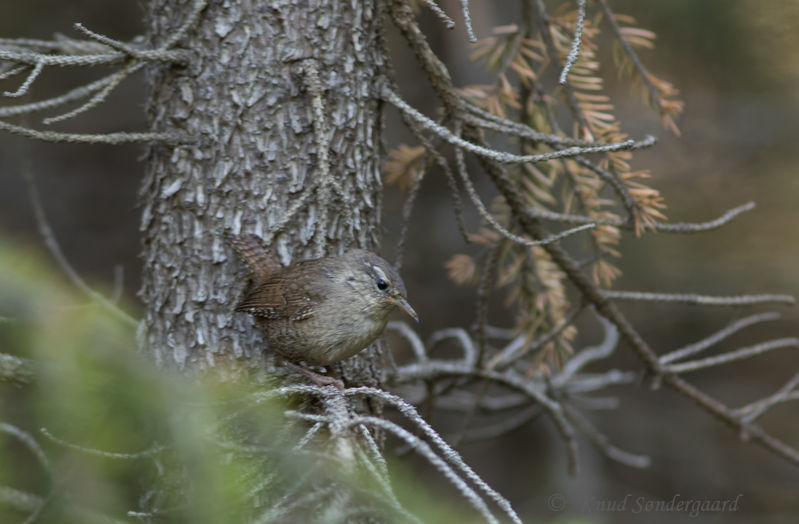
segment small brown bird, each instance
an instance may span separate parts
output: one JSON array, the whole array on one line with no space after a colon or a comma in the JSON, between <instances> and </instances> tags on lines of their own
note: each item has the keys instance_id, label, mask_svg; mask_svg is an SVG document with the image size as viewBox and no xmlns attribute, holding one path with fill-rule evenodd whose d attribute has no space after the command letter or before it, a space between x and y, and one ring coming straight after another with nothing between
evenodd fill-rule
<instances>
[{"instance_id":1,"label":"small brown bird","mask_svg":"<svg viewBox=\"0 0 799 524\"><path fill-rule=\"evenodd\" d=\"M298 365L300 361L315 366L326 366L353 356L374 341L382 332L392 311L398 307L418 321L418 316L408 302L404 284L399 274L386 260L369 251L358 249L340 255L296 262L284 268L262 248L260 239L253 234L234 237L233 245L239 255L248 266L254 281L247 295L235 310L253 314L259 327L265 334L270 348L318 382L319 375Z\"/></svg>"}]
</instances>

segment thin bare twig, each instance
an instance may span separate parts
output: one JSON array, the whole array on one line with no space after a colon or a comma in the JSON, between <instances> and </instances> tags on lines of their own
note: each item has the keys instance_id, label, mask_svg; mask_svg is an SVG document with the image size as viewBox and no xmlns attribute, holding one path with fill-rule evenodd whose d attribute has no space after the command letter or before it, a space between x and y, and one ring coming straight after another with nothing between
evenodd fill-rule
<instances>
[{"instance_id":1,"label":"thin bare twig","mask_svg":"<svg viewBox=\"0 0 799 524\"><path fill-rule=\"evenodd\" d=\"M122 310L115 304L89 286L72 266L63 253L50 226L42 204L41 199L30 168L24 168L22 174L23 179L27 185L30 201L34 211L39 230L47 247L65 273L75 286L92 299L98 302L120 319L132 326L138 326L138 321Z\"/></svg>"},{"instance_id":2,"label":"thin bare twig","mask_svg":"<svg viewBox=\"0 0 799 524\"><path fill-rule=\"evenodd\" d=\"M410 419L416 426L420 428L425 436L431 440L448 462L452 463L459 471L499 506L512 521L521 524L521 521L512 508L509 502L480 478L463 460L457 452L449 446L438 434L416 411L412 406L399 397L375 388L360 387L358 388L351 388L344 391L345 395L369 395L377 397L398 409L402 414Z\"/></svg>"},{"instance_id":3,"label":"thin bare twig","mask_svg":"<svg viewBox=\"0 0 799 524\"><path fill-rule=\"evenodd\" d=\"M178 28L159 46L153 49L142 49L133 44L117 41L89 30L79 23L76 28L91 40L76 40L62 37L55 42L26 39L0 39L0 60L23 65L2 73L6 78L31 66L31 72L15 92L5 92L6 96L20 96L26 93L45 66L75 66L114 65L124 61L128 62L121 70L99 80L72 90L62 95L32 103L0 108L0 117L45 110L94 94L87 102L75 109L45 120L45 125L74 117L102 103L113 90L126 78L149 62L155 61L185 64L189 56L187 51L173 48L196 22L206 5L206 0L194 0L187 16ZM51 142L120 144L124 143L161 142L171 145L194 143L194 139L174 133L119 133L87 134L41 131L0 121L0 130L26 137Z\"/></svg>"},{"instance_id":4,"label":"thin bare twig","mask_svg":"<svg viewBox=\"0 0 799 524\"><path fill-rule=\"evenodd\" d=\"M408 323L397 321L390 321L386 327L389 330L397 332L400 335L407 341L408 341L417 360L421 362L426 361L428 358L423 344L417 333L406 324Z\"/></svg>"},{"instance_id":5,"label":"thin bare twig","mask_svg":"<svg viewBox=\"0 0 799 524\"><path fill-rule=\"evenodd\" d=\"M28 384L34 377L32 362L27 359L3 353L0 353L0 382L6 382L18 385ZM0 318L0 324L4 320Z\"/></svg>"},{"instance_id":6,"label":"thin bare twig","mask_svg":"<svg viewBox=\"0 0 799 524\"><path fill-rule=\"evenodd\" d=\"M453 29L456 25L453 19L447 15L445 11L441 7L436 4L434 0L422 0L423 3L441 20L448 29Z\"/></svg>"},{"instance_id":7,"label":"thin bare twig","mask_svg":"<svg viewBox=\"0 0 799 524\"><path fill-rule=\"evenodd\" d=\"M428 352L431 352L441 341L449 339L456 339L463 351L462 362L466 363L472 366L476 365L478 355L473 342L467 332L461 328L446 328L437 331L432 334L428 342Z\"/></svg>"},{"instance_id":8,"label":"thin bare twig","mask_svg":"<svg viewBox=\"0 0 799 524\"><path fill-rule=\"evenodd\" d=\"M115 40L103 35L94 32L88 29L79 22L73 25L77 30L83 33L91 39L121 52L130 57L144 61L167 61L179 64L186 64L188 60L188 56L186 52L182 51L169 51L166 49L138 49L128 44Z\"/></svg>"},{"instance_id":9,"label":"thin bare twig","mask_svg":"<svg viewBox=\"0 0 799 524\"><path fill-rule=\"evenodd\" d=\"M62 95L55 97L31 103L0 107L0 117L4 117L27 113L31 113L45 110L80 99L104 88L110 83L114 82L120 72L116 72L112 74L86 85L73 89Z\"/></svg>"},{"instance_id":10,"label":"thin bare twig","mask_svg":"<svg viewBox=\"0 0 799 524\"><path fill-rule=\"evenodd\" d=\"M599 4L603 11L608 22L612 29L614 34L627 55L630 57L634 67L647 87L655 107L660 111L662 107L659 92L652 82L646 70L633 49L623 36L620 28L615 20L615 16L605 0L599 0Z\"/></svg>"},{"instance_id":11,"label":"thin bare twig","mask_svg":"<svg viewBox=\"0 0 799 524\"><path fill-rule=\"evenodd\" d=\"M30 74L26 78L17 90L13 92L6 91L4 92L5 96L12 97L19 97L27 94L29 89L32 84L42 71L44 66L44 62L36 62L35 66L32 69Z\"/></svg>"},{"instance_id":12,"label":"thin bare twig","mask_svg":"<svg viewBox=\"0 0 799 524\"><path fill-rule=\"evenodd\" d=\"M575 375L580 370L590 363L607 357L611 355L617 346L619 341L619 335L618 328L602 316L596 315L601 324L602 324L605 336L602 342L596 346L583 349L570 358L564 365L562 370L554 375L551 380L553 385L557 387L563 386L571 380Z\"/></svg>"},{"instance_id":13,"label":"thin bare twig","mask_svg":"<svg viewBox=\"0 0 799 524\"><path fill-rule=\"evenodd\" d=\"M574 146L583 146L587 147L598 146L608 144L600 141L590 141L540 132L525 124L497 116L464 100L462 106L464 110L458 115L466 123L472 124L482 128L498 131L513 136L553 145Z\"/></svg>"},{"instance_id":14,"label":"thin bare twig","mask_svg":"<svg viewBox=\"0 0 799 524\"><path fill-rule=\"evenodd\" d=\"M460 443L464 443L477 441L494 439L508 434L525 426L540 415L542 411L541 407L537 405L531 405L515 414L505 416L496 423L489 425L482 425L479 427L466 429L459 440Z\"/></svg>"},{"instance_id":15,"label":"thin bare twig","mask_svg":"<svg viewBox=\"0 0 799 524\"><path fill-rule=\"evenodd\" d=\"M473 43L477 41L477 38L473 30L471 20L471 16L469 6L469 0L460 0L461 6L462 11L464 19L464 23L467 33L469 41Z\"/></svg>"},{"instance_id":16,"label":"thin bare twig","mask_svg":"<svg viewBox=\"0 0 799 524\"><path fill-rule=\"evenodd\" d=\"M643 140L637 141L631 139L620 143L595 146L574 146L546 153L530 155L518 155L500 151L470 142L457 136L445 127L438 124L421 113L407 103L388 87L384 87L381 94L384 99L392 104L423 127L429 130L445 141L482 157L486 157L501 163L532 163L593 153L603 153L618 151L636 150L651 147L657 140L652 136L647 136Z\"/></svg>"},{"instance_id":17,"label":"thin bare twig","mask_svg":"<svg viewBox=\"0 0 799 524\"><path fill-rule=\"evenodd\" d=\"M326 409L333 409L325 414L315 414L292 411L286 412L286 416L327 424L334 436L346 437L348 431L357 430L359 426L364 425L377 427L398 437L431 463L445 478L457 488L489 522L498 522L486 505L485 500L467 483L467 479L498 505L513 522L522 523L507 500L487 485L460 457L418 414L412 406L399 397L378 389L366 387L351 388L340 392L334 388L322 388L311 386L292 386L275 389L269 396L276 394L310 393L324 398ZM343 400L355 396L364 396L378 398L395 407L415 425L421 429L425 437L430 440L437 450L399 425L381 418L362 416L350 414Z\"/></svg>"},{"instance_id":18,"label":"thin bare twig","mask_svg":"<svg viewBox=\"0 0 799 524\"><path fill-rule=\"evenodd\" d=\"M543 347L564 331L568 326L572 325L574 321L584 308L582 306L573 309L569 314L565 316L557 326L534 341L528 341L526 336L522 335L517 337L496 354L486 365L486 369L492 370L493 369L501 370L511 365L518 360Z\"/></svg>"},{"instance_id":19,"label":"thin bare twig","mask_svg":"<svg viewBox=\"0 0 799 524\"><path fill-rule=\"evenodd\" d=\"M0 49L0 60L5 60L35 66L39 65L44 66L79 66L112 65L120 62L125 59L125 54L117 52L94 54L70 55L52 55L26 51L17 51L6 49Z\"/></svg>"},{"instance_id":20,"label":"thin bare twig","mask_svg":"<svg viewBox=\"0 0 799 524\"><path fill-rule=\"evenodd\" d=\"M648 456L635 454L623 450L612 444L607 437L602 433L580 412L567 404L564 404L564 411L569 418L582 433L586 435L593 444L605 455L609 458L627 466L641 469L651 466L651 460Z\"/></svg>"},{"instance_id":21,"label":"thin bare twig","mask_svg":"<svg viewBox=\"0 0 799 524\"><path fill-rule=\"evenodd\" d=\"M573 39L570 51L559 78L559 84L563 85L567 83L567 79L571 68L578 59L581 44L586 13L586 0L578 0L578 15Z\"/></svg>"},{"instance_id":22,"label":"thin bare twig","mask_svg":"<svg viewBox=\"0 0 799 524\"><path fill-rule=\"evenodd\" d=\"M12 77L18 74L27 69L28 66L24 65L12 67L8 64L0 64L0 80L4 80Z\"/></svg>"},{"instance_id":23,"label":"thin bare twig","mask_svg":"<svg viewBox=\"0 0 799 524\"><path fill-rule=\"evenodd\" d=\"M320 258L326 255L327 233L329 225L330 191L333 180L330 173L329 156L329 131L325 116L325 110L322 95L322 88L317 67L314 60L308 60L302 67L309 92L311 96L311 106L313 110L313 123L315 142L317 153L318 181L317 198L320 214L316 227L315 240L315 257Z\"/></svg>"},{"instance_id":24,"label":"thin bare twig","mask_svg":"<svg viewBox=\"0 0 799 524\"><path fill-rule=\"evenodd\" d=\"M471 363L460 361L431 360L423 363L410 364L400 367L397 372L397 381L401 383L416 380L431 380L446 377L465 377L489 380L503 386L527 395L539 403L551 417L557 428L566 442L569 453L569 472L575 474L577 470L577 446L573 430L563 415L559 404L547 396L543 385L532 382L520 376L511 368L502 372L475 369Z\"/></svg>"},{"instance_id":25,"label":"thin bare twig","mask_svg":"<svg viewBox=\"0 0 799 524\"><path fill-rule=\"evenodd\" d=\"M598 313L608 319L618 328L621 339L626 342L651 372L662 377L663 383L695 402L706 411L765 447L795 464L799 464L799 451L767 433L757 426L742 421L738 415L725 405L674 374L665 373L657 355L611 300L582 272L581 267L557 244L553 243L542 246L554 262L588 302L594 305ZM463 103L453 86L449 75L445 67L432 51L425 37L417 26L408 6L398 0L389 4L390 13L395 24L406 39L439 97L444 102L445 110L457 116L462 109ZM526 201L521 195L517 183L508 176L500 160L489 155L478 155L478 159L497 189L507 202L512 214L524 232L535 239L545 238L547 234L540 224L538 216L531 212ZM486 147L480 129L468 125L464 130L464 138L472 143L468 146ZM531 5L536 9L545 42L552 39L546 26L546 15L542 0L532 0ZM574 112L574 106L567 84L566 89L567 97ZM584 121L578 111L574 118L584 127ZM424 365L428 372L434 361ZM468 147L453 140L453 145ZM552 55L554 51L551 45L546 45ZM474 370L462 370L467 373Z\"/></svg>"},{"instance_id":26,"label":"thin bare twig","mask_svg":"<svg viewBox=\"0 0 799 524\"><path fill-rule=\"evenodd\" d=\"M468 174L463 150L460 148L456 148L455 153L456 161L456 165L465 189L481 217L494 229L506 238L518 244L528 247L556 241L581 231L595 227L595 224L590 223L583 226L579 226L560 233L539 241L527 239L514 234L509 231L501 224L493 216L487 209L485 205L481 200ZM455 136L460 138L460 123L456 124Z\"/></svg>"},{"instance_id":27,"label":"thin bare twig","mask_svg":"<svg viewBox=\"0 0 799 524\"><path fill-rule=\"evenodd\" d=\"M690 294L670 293L656 293L646 292L601 290L603 297L610 300L627 300L672 303L681 303L695 305L720 306L745 306L771 303L788 304L795 304L795 297L788 295L770 294L730 296L712 296L689 293Z\"/></svg>"},{"instance_id":28,"label":"thin bare twig","mask_svg":"<svg viewBox=\"0 0 799 524\"><path fill-rule=\"evenodd\" d=\"M476 363L477 367L483 367L485 360L487 348L488 328L487 324L488 320L488 309L489 297L496 280L499 260L505 248L507 242L500 242L487 254L485 263L481 272L480 279L478 283L476 313L476 324L478 351L478 355Z\"/></svg>"},{"instance_id":29,"label":"thin bare twig","mask_svg":"<svg viewBox=\"0 0 799 524\"><path fill-rule=\"evenodd\" d=\"M14 437L28 448L51 479L53 474L52 466L44 451L37 441L28 433L10 424L0 422L0 432L5 433Z\"/></svg>"},{"instance_id":30,"label":"thin bare twig","mask_svg":"<svg viewBox=\"0 0 799 524\"><path fill-rule=\"evenodd\" d=\"M90 99L80 106L72 110L57 116L44 119L43 122L47 125L72 118L95 107L104 102L110 93L122 82L129 76L144 66L144 62L132 62L120 70L104 80L105 86L97 91Z\"/></svg>"},{"instance_id":31,"label":"thin bare twig","mask_svg":"<svg viewBox=\"0 0 799 524\"><path fill-rule=\"evenodd\" d=\"M159 142L172 145L189 144L194 143L195 139L173 133L144 133L126 132L95 134L68 133L49 131L41 131L0 121L0 130L8 131L13 134L48 142L69 143L103 144L116 145L127 143L140 143Z\"/></svg>"},{"instance_id":32,"label":"thin bare twig","mask_svg":"<svg viewBox=\"0 0 799 524\"><path fill-rule=\"evenodd\" d=\"M616 369L612 369L601 373L592 374L588 373L584 373L577 375L567 382L561 387L561 391L567 395L576 395L594 392L614 385L633 384L640 382L640 373L632 371L623 371ZM598 402L606 410L608 404L607 399L597 399L593 397L582 399L587 402Z\"/></svg>"},{"instance_id":33,"label":"thin bare twig","mask_svg":"<svg viewBox=\"0 0 799 524\"><path fill-rule=\"evenodd\" d=\"M747 203L729 210L717 219L708 222L700 223L664 223L655 225L655 229L659 231L681 233L695 233L704 232L718 228L730 222L740 214L753 210L756 207L754 202Z\"/></svg>"},{"instance_id":34,"label":"thin bare twig","mask_svg":"<svg viewBox=\"0 0 799 524\"><path fill-rule=\"evenodd\" d=\"M409 227L410 219L417 196L423 180L427 172L428 164L432 162L432 155L426 154L421 163L421 167L413 181L403 205L401 216L402 216L402 223L395 251L395 260L394 265L397 270L401 269L403 261L405 243Z\"/></svg>"},{"instance_id":35,"label":"thin bare twig","mask_svg":"<svg viewBox=\"0 0 799 524\"><path fill-rule=\"evenodd\" d=\"M42 509L48 502L49 498L5 486L0 486L0 505L9 506L21 512L32 512L27 521L35 522ZM130 524L126 521L122 521L103 514L80 508L75 508L70 510L69 514L62 517L70 516L74 522L111 524Z\"/></svg>"},{"instance_id":36,"label":"thin bare twig","mask_svg":"<svg viewBox=\"0 0 799 524\"><path fill-rule=\"evenodd\" d=\"M156 444L150 448L139 452L127 453L112 452L81 446L64 440L54 436L47 428L41 428L41 433L50 440L64 447L78 451L85 454L105 458L127 460L135 460L160 454L166 449L166 446Z\"/></svg>"},{"instance_id":37,"label":"thin bare twig","mask_svg":"<svg viewBox=\"0 0 799 524\"><path fill-rule=\"evenodd\" d=\"M799 392L793 390L799 385L799 373L797 373L776 392L768 397L737 409L736 412L739 413L746 422L751 422L757 418L770 408L779 403L799 399Z\"/></svg>"},{"instance_id":38,"label":"thin bare twig","mask_svg":"<svg viewBox=\"0 0 799 524\"><path fill-rule=\"evenodd\" d=\"M657 231L687 234L705 232L726 225L739 215L745 212L752 210L755 206L754 202L750 202L727 211L720 217L711 221L700 223L660 223L654 224L653 229ZM531 216L539 219L570 223L595 223L599 225L611 225L626 229L633 229L633 225L626 220L595 217L588 217L580 215L557 213L539 209L528 208L524 211Z\"/></svg>"},{"instance_id":39,"label":"thin bare twig","mask_svg":"<svg viewBox=\"0 0 799 524\"><path fill-rule=\"evenodd\" d=\"M463 497L490 523L499 524L497 519L488 508L484 500L441 458L433 451L429 444L421 440L405 429L387 420L370 416L355 416L349 425L358 425L363 424L380 428L398 437L423 457L445 477L452 485L456 487ZM513 521L521 524L521 520L517 517Z\"/></svg>"},{"instance_id":40,"label":"thin bare twig","mask_svg":"<svg viewBox=\"0 0 799 524\"><path fill-rule=\"evenodd\" d=\"M799 347L799 339L795 338L785 338L765 342L744 348L714 356L682 363L674 364L668 364L664 366L664 371L672 373L681 373L711 367L715 367L727 363L752 357L775 349L788 348L795 348Z\"/></svg>"},{"instance_id":41,"label":"thin bare twig","mask_svg":"<svg viewBox=\"0 0 799 524\"><path fill-rule=\"evenodd\" d=\"M630 224L634 226L633 222L639 208L628 187L620 177L612 170L603 169L583 157L577 157L576 160L578 164L588 169L596 174L603 180L608 183L618 196L627 214L627 218L621 222L625 225Z\"/></svg>"},{"instance_id":42,"label":"thin bare twig","mask_svg":"<svg viewBox=\"0 0 799 524\"><path fill-rule=\"evenodd\" d=\"M661 364L668 364L696 354L709 348L745 328L758 323L769 321L778 320L781 316L777 313L763 313L736 320L721 330L704 339L664 355L660 357Z\"/></svg>"},{"instance_id":43,"label":"thin bare twig","mask_svg":"<svg viewBox=\"0 0 799 524\"><path fill-rule=\"evenodd\" d=\"M445 174L450 191L450 196L452 200L457 224L462 237L466 243L470 242L463 217L463 206L458 186L457 181L447 160L438 150L430 139L425 136L414 121L404 113L400 111L400 116L419 142L433 158Z\"/></svg>"},{"instance_id":44,"label":"thin bare twig","mask_svg":"<svg viewBox=\"0 0 799 524\"><path fill-rule=\"evenodd\" d=\"M550 18L547 13L543 0L529 0L529 6L532 8L530 13L533 20L526 21L530 27L537 26L542 39L545 45L548 56L554 68L560 68L560 58L550 31ZM562 87L566 96L566 102L572 114L582 130L586 131L590 129L585 117L579 109L579 105L574 94L572 86L568 82L564 82Z\"/></svg>"}]
</instances>

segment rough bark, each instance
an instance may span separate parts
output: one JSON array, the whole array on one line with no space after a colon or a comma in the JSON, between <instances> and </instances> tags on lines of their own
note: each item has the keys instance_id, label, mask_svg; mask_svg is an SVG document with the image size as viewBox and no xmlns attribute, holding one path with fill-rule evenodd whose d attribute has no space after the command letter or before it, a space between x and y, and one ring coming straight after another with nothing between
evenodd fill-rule
<instances>
[{"instance_id":1,"label":"rough bark","mask_svg":"<svg viewBox=\"0 0 799 524\"><path fill-rule=\"evenodd\" d=\"M229 234L245 231L264 237L319 174L310 95L302 66L311 57L318 68L330 137L330 168L348 198L331 191L328 203L316 191L271 246L283 262L312 257L314 238L327 205L329 213L327 253L355 246L376 249L380 211L380 106L374 95L383 62L377 2L328 2L321 0L245 1L210 1L184 44L194 55L186 68L154 68L149 75L148 115L152 129L175 129L197 138L197 145L151 148L142 194L143 282L140 294L147 310L142 333L145 346L162 366L199 369L261 365L264 342L249 316L232 312L247 282L230 246ZM189 0L150 0L147 25L151 41L162 40L179 24L190 6ZM354 358L346 374L363 382L374 382L376 350L369 350Z\"/></svg>"}]
</instances>

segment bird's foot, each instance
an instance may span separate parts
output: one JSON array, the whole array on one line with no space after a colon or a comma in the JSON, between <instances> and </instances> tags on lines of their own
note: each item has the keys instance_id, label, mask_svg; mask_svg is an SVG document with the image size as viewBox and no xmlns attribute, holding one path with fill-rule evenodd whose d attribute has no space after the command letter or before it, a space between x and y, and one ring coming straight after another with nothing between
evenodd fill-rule
<instances>
[{"instance_id":1,"label":"bird's foot","mask_svg":"<svg viewBox=\"0 0 799 524\"><path fill-rule=\"evenodd\" d=\"M284 362L286 366L295 371L302 373L312 380L316 385L320 386L333 385L338 389L344 391L344 386L343 381L335 375L335 372L331 369L328 370L328 374L324 374L318 373L302 365L285 360Z\"/></svg>"}]
</instances>

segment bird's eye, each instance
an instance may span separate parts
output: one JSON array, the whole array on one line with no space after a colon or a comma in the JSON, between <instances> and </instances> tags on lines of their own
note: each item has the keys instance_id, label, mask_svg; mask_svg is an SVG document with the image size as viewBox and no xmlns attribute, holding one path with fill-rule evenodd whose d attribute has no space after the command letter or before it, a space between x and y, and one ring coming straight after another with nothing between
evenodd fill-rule
<instances>
[{"instance_id":1,"label":"bird's eye","mask_svg":"<svg viewBox=\"0 0 799 524\"><path fill-rule=\"evenodd\" d=\"M388 287L388 283L383 279L378 279L376 284L379 290L386 290Z\"/></svg>"}]
</instances>

